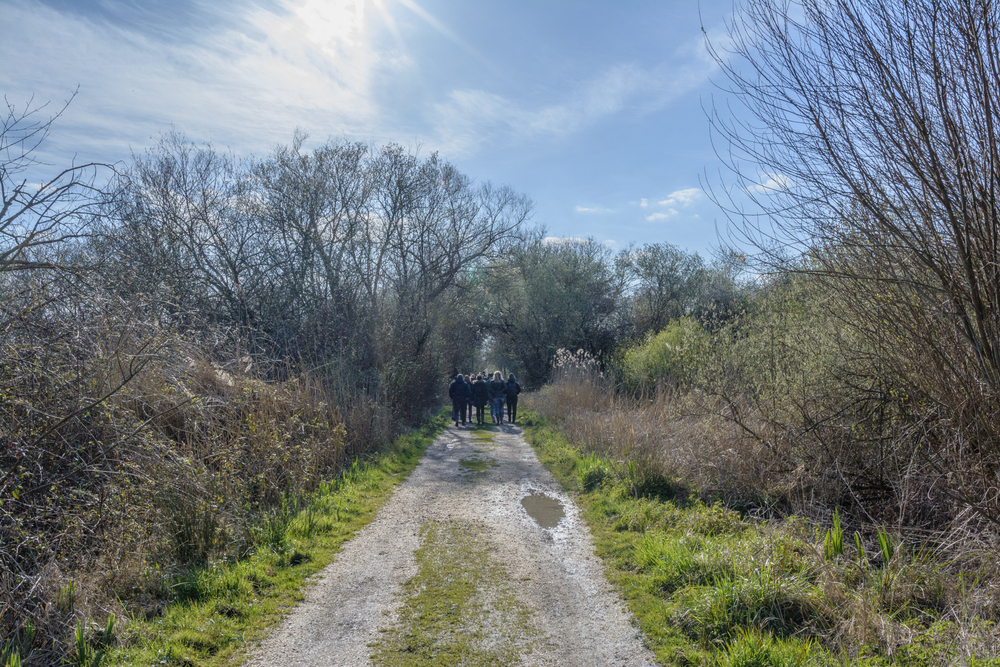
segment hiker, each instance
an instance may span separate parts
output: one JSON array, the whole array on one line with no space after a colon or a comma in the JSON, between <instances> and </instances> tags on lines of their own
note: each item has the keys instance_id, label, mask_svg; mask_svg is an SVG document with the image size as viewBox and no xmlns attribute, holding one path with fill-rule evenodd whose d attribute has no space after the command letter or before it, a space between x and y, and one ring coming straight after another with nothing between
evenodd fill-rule
<instances>
[{"instance_id":1,"label":"hiker","mask_svg":"<svg viewBox=\"0 0 1000 667\"><path fill-rule=\"evenodd\" d=\"M506 392L506 385L502 378L502 373L498 369L493 375L493 379L490 381L489 386L491 401L491 414L495 423L499 424L503 424L503 409Z\"/></svg>"},{"instance_id":2,"label":"hiker","mask_svg":"<svg viewBox=\"0 0 1000 667\"><path fill-rule=\"evenodd\" d=\"M449 396L452 400L453 404L453 418L457 428L459 425L459 418L463 426L465 425L468 400L471 396L471 390L461 374L457 374L449 387Z\"/></svg>"},{"instance_id":3,"label":"hiker","mask_svg":"<svg viewBox=\"0 0 1000 667\"><path fill-rule=\"evenodd\" d=\"M507 409L508 422L513 424L516 419L518 396L521 390L520 384L513 373L510 373L507 381L505 394Z\"/></svg>"},{"instance_id":4,"label":"hiker","mask_svg":"<svg viewBox=\"0 0 1000 667\"><path fill-rule=\"evenodd\" d=\"M485 406L489 401L489 392L483 374L479 374L476 378L471 387L472 399L472 403L475 407L476 411L476 423L480 425L484 425Z\"/></svg>"},{"instance_id":5,"label":"hiker","mask_svg":"<svg viewBox=\"0 0 1000 667\"><path fill-rule=\"evenodd\" d=\"M468 373L464 378L469 389L468 398L466 402L466 407L469 423L473 423L473 410L474 406L473 401L472 389L475 379L474 375Z\"/></svg>"}]
</instances>

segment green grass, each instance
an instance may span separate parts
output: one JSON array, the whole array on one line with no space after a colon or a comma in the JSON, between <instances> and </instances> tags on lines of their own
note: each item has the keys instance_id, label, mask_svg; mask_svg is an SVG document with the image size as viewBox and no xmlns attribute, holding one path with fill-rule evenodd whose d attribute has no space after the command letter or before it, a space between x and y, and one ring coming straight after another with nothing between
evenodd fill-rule
<instances>
[{"instance_id":1,"label":"green grass","mask_svg":"<svg viewBox=\"0 0 1000 667\"><path fill-rule=\"evenodd\" d=\"M785 667L841 665L929 667L998 665L994 621L955 609L953 593L971 578L953 563L938 562L932 549L905 547L883 529L878 531L878 547L867 552L859 540L845 540L837 512L828 531L798 516L767 522L748 519L720 504L708 505L693 495L636 494L624 464L578 450L537 414L524 413L524 433L541 460L579 504L611 580L625 600L661 665L721 667Z\"/></svg>"},{"instance_id":2,"label":"green grass","mask_svg":"<svg viewBox=\"0 0 1000 667\"><path fill-rule=\"evenodd\" d=\"M242 561L192 570L173 584L174 598L157 619L133 618L119 634L121 644L109 654L104 664L214 666L236 662L303 598L302 587L306 578L322 569L334 559L342 544L373 519L377 511L417 464L434 438L447 426L446 416L440 416L425 426L399 438L387 451L364 462L359 461L342 476L324 485L320 492L302 506L287 507L269 525L262 527L264 545Z\"/></svg>"},{"instance_id":3,"label":"green grass","mask_svg":"<svg viewBox=\"0 0 1000 667\"><path fill-rule=\"evenodd\" d=\"M490 556L490 546L475 526L453 522L427 522L422 529L422 544L416 553L418 573L404 585L398 619L392 627L382 629L382 635L373 648L372 660L375 667L502 667L522 664L521 657L531 652L539 633L533 626L531 612L517 597L508 573Z\"/></svg>"},{"instance_id":4,"label":"green grass","mask_svg":"<svg viewBox=\"0 0 1000 667\"><path fill-rule=\"evenodd\" d=\"M590 453L584 455L535 414L524 413L525 436L534 447L541 461L575 497L595 538L596 549L608 567L609 578L622 594L658 660L665 665L772 666L776 667L824 664L832 657L810 636L824 628L823 607L804 556L810 546L787 538L771 542L762 530L721 505L707 505L693 498L634 497L627 478L614 473L621 466Z\"/></svg>"}]
</instances>

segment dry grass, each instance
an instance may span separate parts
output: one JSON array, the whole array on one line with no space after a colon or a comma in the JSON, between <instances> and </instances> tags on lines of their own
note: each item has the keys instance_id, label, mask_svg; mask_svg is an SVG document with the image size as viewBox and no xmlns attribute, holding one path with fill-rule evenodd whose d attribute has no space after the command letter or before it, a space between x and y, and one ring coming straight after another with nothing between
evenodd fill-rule
<instances>
[{"instance_id":1,"label":"dry grass","mask_svg":"<svg viewBox=\"0 0 1000 667\"><path fill-rule=\"evenodd\" d=\"M25 308L6 315L6 333L0 340L0 648L7 642L33 651L25 664L57 663L68 651L78 622L104 623L109 616L156 615L179 593L173 586L186 570L218 561L239 559L253 547L276 538L297 503L358 456L378 449L397 433L390 413L363 396L343 400L328 393L317 380L302 374L277 383L264 380L255 361L224 335L211 342L177 335L155 322L141 320L117 305L60 319Z\"/></svg>"},{"instance_id":2,"label":"dry grass","mask_svg":"<svg viewBox=\"0 0 1000 667\"><path fill-rule=\"evenodd\" d=\"M963 665L1000 656L995 624L1000 620L1000 569L994 557L998 537L970 510L936 531L886 527L869 517L845 514L839 533L839 550L827 548L838 490L824 487L829 481L808 475L802 468L787 465L796 445L791 435L768 440L785 443L787 450L776 450L720 414L722 405L709 405L705 396L662 393L642 400L616 394L614 386L591 368L562 369L551 384L523 398L526 408L543 414L571 443L587 454L574 464L581 488L608 494L602 511L615 513L614 531L653 537L654 531L678 532L675 556L669 548L656 554L665 562L688 553L682 548L693 533L719 534L714 528L676 529L681 505L700 513L722 512L739 517L724 506L742 511L754 530L730 532L739 539L717 538L704 558L727 560L748 578L739 591L751 591L756 577L791 577L807 584L812 607L804 626L833 654L853 663L886 666L895 654L902 665ZM592 473L604 465L614 482L601 492L601 476ZM725 597L725 586L711 584L711 596ZM612 488L625 488L629 501L615 499ZM705 507L698 500L723 501L723 506ZM768 428L765 419L758 420L761 429ZM615 547L614 554L632 553ZM630 573L635 564L622 565Z\"/></svg>"},{"instance_id":3,"label":"dry grass","mask_svg":"<svg viewBox=\"0 0 1000 667\"><path fill-rule=\"evenodd\" d=\"M537 411L556 423L567 437L584 450L621 463L624 468L631 461L637 491L660 484L697 491L706 497L723 497L733 504L767 504L775 489L790 488L794 483L794 475L789 475L780 458L758 440L745 436L735 424L705 411L703 406L669 392L658 392L651 398L636 398L616 393L613 382L589 369L579 368L561 371L550 384L524 398L526 408Z\"/></svg>"}]
</instances>

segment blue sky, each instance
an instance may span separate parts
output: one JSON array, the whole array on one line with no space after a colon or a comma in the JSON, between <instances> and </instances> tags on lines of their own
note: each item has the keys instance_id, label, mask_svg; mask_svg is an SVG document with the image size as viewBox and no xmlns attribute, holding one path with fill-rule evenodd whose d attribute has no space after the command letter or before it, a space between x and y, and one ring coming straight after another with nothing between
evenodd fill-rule
<instances>
[{"instance_id":1,"label":"blue sky","mask_svg":"<svg viewBox=\"0 0 1000 667\"><path fill-rule=\"evenodd\" d=\"M553 237L594 237L613 246L666 241L707 255L718 242L717 225L725 231L725 218L702 190L706 170L714 181L720 165L712 146L703 105L710 105L721 73L705 51L702 28L721 39L732 0L591 1L361 0L0 0L0 92L13 104L51 101L50 111L80 89L50 138L47 159L62 164L70 158L116 162L155 144L160 134L175 128L192 139L244 154L264 154L277 143L288 143L298 127L316 144L331 137L419 146L422 154L436 151L476 179L509 184L535 201L534 223L545 225Z\"/></svg>"}]
</instances>

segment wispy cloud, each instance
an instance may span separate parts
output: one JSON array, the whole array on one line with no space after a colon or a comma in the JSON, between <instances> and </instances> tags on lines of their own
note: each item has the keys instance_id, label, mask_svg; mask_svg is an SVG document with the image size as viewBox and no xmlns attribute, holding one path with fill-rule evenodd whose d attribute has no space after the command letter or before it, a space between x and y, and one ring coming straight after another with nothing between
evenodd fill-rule
<instances>
[{"instance_id":1,"label":"wispy cloud","mask_svg":"<svg viewBox=\"0 0 1000 667\"><path fill-rule=\"evenodd\" d=\"M371 40L370 20L385 24L377 12L364 13L365 1L288 0L275 10L251 4L242 16L232 17L217 30L162 34L143 25L116 24L77 13L61 12L34 0L6 0L2 5L4 27L0 31L0 61L24 62L23 53L32 53L33 67L0 67L0 88L12 99L62 100L79 85L80 92L63 121L80 129L75 135L95 149L127 154L127 145L145 145L151 137L174 126L200 139L240 148L266 149L278 141L286 141L295 127L321 127L331 134L378 135L381 111L371 82L388 68L407 67L407 56L397 48L377 49Z\"/></svg>"},{"instance_id":2,"label":"wispy cloud","mask_svg":"<svg viewBox=\"0 0 1000 667\"><path fill-rule=\"evenodd\" d=\"M654 68L643 68L634 64L621 64L607 69L566 94L565 99L559 103L533 107L504 96L481 89L457 89L450 92L445 100L434 105L432 115L439 143L451 153L468 154L487 144L498 142L505 143L571 136L627 109L642 113L661 109L679 97L704 83L717 68L716 63L708 57L700 37L681 48L683 63L663 64Z\"/></svg>"},{"instance_id":3,"label":"wispy cloud","mask_svg":"<svg viewBox=\"0 0 1000 667\"><path fill-rule=\"evenodd\" d=\"M603 214L614 213L613 209L597 206L592 206L590 207L577 205L574 209L576 212L586 214Z\"/></svg>"},{"instance_id":4,"label":"wispy cloud","mask_svg":"<svg viewBox=\"0 0 1000 667\"><path fill-rule=\"evenodd\" d=\"M674 191L663 199L650 201L650 198L641 198L638 203L639 207L645 209L661 209L644 216L647 221L652 222L666 220L679 215L678 209L689 207L702 198L704 194L700 188L687 188Z\"/></svg>"},{"instance_id":5,"label":"wispy cloud","mask_svg":"<svg viewBox=\"0 0 1000 667\"><path fill-rule=\"evenodd\" d=\"M671 218L678 215L678 211L674 209L669 209L666 211L659 211L646 216L645 219L650 222L664 220Z\"/></svg>"},{"instance_id":6,"label":"wispy cloud","mask_svg":"<svg viewBox=\"0 0 1000 667\"><path fill-rule=\"evenodd\" d=\"M774 173L764 173L760 175L761 182L751 187L750 190L758 193L769 194L788 189L794 186L794 181L790 178L782 174Z\"/></svg>"},{"instance_id":7,"label":"wispy cloud","mask_svg":"<svg viewBox=\"0 0 1000 667\"><path fill-rule=\"evenodd\" d=\"M676 191L670 194L664 199L656 203L661 206L687 206L700 199L703 195L703 191L698 188L689 188Z\"/></svg>"}]
</instances>

